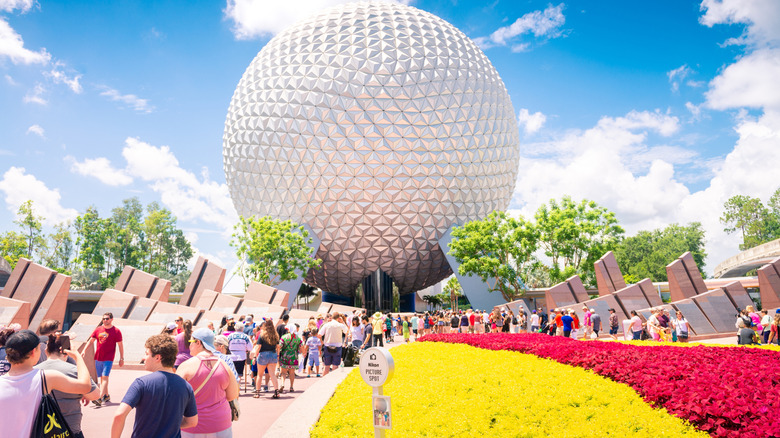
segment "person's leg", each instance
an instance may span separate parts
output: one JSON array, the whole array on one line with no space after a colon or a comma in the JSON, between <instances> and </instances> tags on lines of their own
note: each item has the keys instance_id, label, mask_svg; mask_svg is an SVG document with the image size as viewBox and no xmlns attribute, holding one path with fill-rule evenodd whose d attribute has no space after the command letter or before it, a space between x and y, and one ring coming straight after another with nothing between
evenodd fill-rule
<instances>
[{"instance_id":1,"label":"person's leg","mask_svg":"<svg viewBox=\"0 0 780 438\"><path fill-rule=\"evenodd\" d=\"M279 383L276 377L276 363L269 363L267 367L268 367L268 370L271 381L275 390L279 390Z\"/></svg>"},{"instance_id":2,"label":"person's leg","mask_svg":"<svg viewBox=\"0 0 780 438\"><path fill-rule=\"evenodd\" d=\"M295 369L294 368L290 368L288 371L290 383L290 392L294 392L295 371Z\"/></svg>"},{"instance_id":3,"label":"person's leg","mask_svg":"<svg viewBox=\"0 0 780 438\"><path fill-rule=\"evenodd\" d=\"M259 398L259 394L261 390L261 380L263 375L266 370L266 366L259 363L259 357L258 355L257 372L255 379L255 383L254 398Z\"/></svg>"}]
</instances>

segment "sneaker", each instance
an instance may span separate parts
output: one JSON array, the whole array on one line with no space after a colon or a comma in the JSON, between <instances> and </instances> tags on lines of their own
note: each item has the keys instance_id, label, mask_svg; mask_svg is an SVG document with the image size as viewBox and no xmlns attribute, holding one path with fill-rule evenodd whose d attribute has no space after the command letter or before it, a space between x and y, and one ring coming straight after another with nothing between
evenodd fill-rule
<instances>
[{"instance_id":1,"label":"sneaker","mask_svg":"<svg viewBox=\"0 0 780 438\"><path fill-rule=\"evenodd\" d=\"M96 407L100 407L102 406L102 402L103 398L101 397L97 399L92 401L92 402Z\"/></svg>"},{"instance_id":2,"label":"sneaker","mask_svg":"<svg viewBox=\"0 0 780 438\"><path fill-rule=\"evenodd\" d=\"M110 402L110 395L106 394L103 398L103 404L106 404Z\"/></svg>"},{"instance_id":3,"label":"sneaker","mask_svg":"<svg viewBox=\"0 0 780 438\"><path fill-rule=\"evenodd\" d=\"M321 377L321 375L320 374L316 374L316 377Z\"/></svg>"}]
</instances>

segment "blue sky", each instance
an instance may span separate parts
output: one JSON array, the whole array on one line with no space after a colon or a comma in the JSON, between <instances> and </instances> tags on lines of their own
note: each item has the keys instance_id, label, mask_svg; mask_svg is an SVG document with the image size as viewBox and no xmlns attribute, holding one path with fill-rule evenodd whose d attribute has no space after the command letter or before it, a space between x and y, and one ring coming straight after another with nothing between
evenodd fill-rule
<instances>
[{"instance_id":1,"label":"blue sky","mask_svg":"<svg viewBox=\"0 0 780 438\"><path fill-rule=\"evenodd\" d=\"M710 273L720 261L736 252L739 237L725 235L718 220L724 200L736 193L768 198L780 183L780 2L769 0L730 0L629 2L613 1L577 1L567 2L513 1L415 0L411 5L443 17L479 43L504 80L520 123L521 158L518 182L510 209L529 217L542 202L565 195L592 199L616 212L629 234L675 222L702 221L707 231ZM0 0L0 230L12 229L15 209L25 199L33 199L49 225L72 218L93 204L105 215L123 199L136 195L145 203L157 201L172 210L199 252L230 267L235 262L227 237L237 216L224 186L222 136L228 104L245 68L274 34L317 10L342 2L332 0L275 2L251 0L130 2Z\"/></svg>"}]
</instances>

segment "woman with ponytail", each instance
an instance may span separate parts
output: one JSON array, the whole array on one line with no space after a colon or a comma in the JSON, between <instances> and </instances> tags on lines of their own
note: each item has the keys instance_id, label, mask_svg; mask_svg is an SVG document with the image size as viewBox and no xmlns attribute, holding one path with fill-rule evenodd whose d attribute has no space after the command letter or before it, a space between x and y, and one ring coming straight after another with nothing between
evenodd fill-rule
<instances>
[{"instance_id":1,"label":"woman with ponytail","mask_svg":"<svg viewBox=\"0 0 780 438\"><path fill-rule=\"evenodd\" d=\"M177 369L179 365L192 357L190 353L189 343L192 336L192 320L184 320L182 326L182 332L176 335L175 338L178 348L178 353L174 365L174 369Z\"/></svg>"}]
</instances>

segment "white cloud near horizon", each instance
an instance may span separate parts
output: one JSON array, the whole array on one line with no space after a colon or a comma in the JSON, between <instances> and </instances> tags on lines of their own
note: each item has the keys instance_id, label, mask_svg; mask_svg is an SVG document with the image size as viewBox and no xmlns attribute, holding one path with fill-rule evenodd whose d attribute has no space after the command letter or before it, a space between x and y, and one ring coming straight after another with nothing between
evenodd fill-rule
<instances>
[{"instance_id":1,"label":"white cloud near horizon","mask_svg":"<svg viewBox=\"0 0 780 438\"><path fill-rule=\"evenodd\" d=\"M102 92L101 90L100 95L107 98L112 101L120 103L137 112L144 113L149 113L153 112L155 108L151 105L150 105L148 100L139 97L133 94L123 94L117 90L106 86L101 86Z\"/></svg>"},{"instance_id":2,"label":"white cloud near horizon","mask_svg":"<svg viewBox=\"0 0 780 438\"><path fill-rule=\"evenodd\" d=\"M37 135L42 138L45 138L45 130L40 126L41 125L36 124L32 125L27 129L26 134L28 134L32 133Z\"/></svg>"},{"instance_id":3,"label":"white cloud near horizon","mask_svg":"<svg viewBox=\"0 0 780 438\"><path fill-rule=\"evenodd\" d=\"M44 224L50 226L75 219L78 214L76 210L71 208L64 208L61 204L61 196L58 189L50 189L41 181L31 174L27 174L25 168L13 166L5 172L0 183L0 191L5 194L4 199L8 210L15 215L20 205L28 200L33 200L35 212L44 218Z\"/></svg>"},{"instance_id":4,"label":"white cloud near horizon","mask_svg":"<svg viewBox=\"0 0 780 438\"><path fill-rule=\"evenodd\" d=\"M677 132L679 125L677 118L658 112L631 112L623 117L604 117L591 129L570 131L548 142L524 145L521 152L520 171L511 208L530 219L541 204L566 194L576 199L590 199L615 212L628 235L677 223L701 222L706 232L707 271L711 273L716 264L738 252L739 235L726 235L719 220L724 202L733 195L742 194L759 197L765 201L780 184L776 169L780 156L780 113L767 114L754 120L746 116L736 127L739 138L733 150L713 165L712 176L705 189L692 193L684 184L685 176L679 173L677 166L694 165L702 158L693 150L675 146L650 144L648 134L654 132L663 136L670 136Z\"/></svg>"},{"instance_id":5,"label":"white cloud near horizon","mask_svg":"<svg viewBox=\"0 0 780 438\"><path fill-rule=\"evenodd\" d=\"M269 2L265 0L227 0L226 6L223 12L225 18L233 22L232 31L236 39L245 40L275 35L289 27L296 22L313 14L323 9L342 4L349 3L355 0L297 0L293 2ZM412 0L403 0L396 3L409 4Z\"/></svg>"},{"instance_id":6,"label":"white cloud near horizon","mask_svg":"<svg viewBox=\"0 0 780 438\"><path fill-rule=\"evenodd\" d=\"M84 176L94 177L104 184L111 186L123 186L131 184L133 180L124 170L114 168L108 159L103 157L92 159L86 159L82 162L76 161L72 156L66 156L65 161L70 164L70 170L75 173Z\"/></svg>"},{"instance_id":7,"label":"white cloud near horizon","mask_svg":"<svg viewBox=\"0 0 780 438\"><path fill-rule=\"evenodd\" d=\"M487 49L498 46L503 46L512 45L512 52L520 52L528 50L530 44L516 42L517 37L527 34L532 35L537 38L544 38L549 39L559 37L563 35L561 28L565 23L565 17L563 13L565 5L562 3L556 6L549 5L545 10L526 13L510 25L499 28L487 37L478 37L473 40L483 49Z\"/></svg>"},{"instance_id":8,"label":"white cloud near horizon","mask_svg":"<svg viewBox=\"0 0 780 438\"><path fill-rule=\"evenodd\" d=\"M71 157L65 160L71 164L71 172L98 179L105 184L113 186L127 185L136 180L144 181L154 192L159 194L161 203L173 213L179 220L195 223L201 222L215 226L218 232L225 236L230 236L238 217L232 202L227 186L210 180L208 173L204 168L199 178L192 172L181 167L178 160L168 146L154 146L136 138L128 137L121 153L126 162L125 168L119 170L106 158L102 157L77 161ZM191 232L205 232L190 227Z\"/></svg>"},{"instance_id":9,"label":"white cloud near horizon","mask_svg":"<svg viewBox=\"0 0 780 438\"><path fill-rule=\"evenodd\" d=\"M528 109L522 108L518 114L518 121L519 125L523 127L525 134L533 134L537 132L542 128L546 121L546 116L540 112L530 113Z\"/></svg>"}]
</instances>

